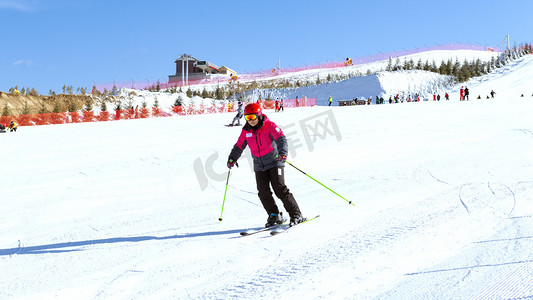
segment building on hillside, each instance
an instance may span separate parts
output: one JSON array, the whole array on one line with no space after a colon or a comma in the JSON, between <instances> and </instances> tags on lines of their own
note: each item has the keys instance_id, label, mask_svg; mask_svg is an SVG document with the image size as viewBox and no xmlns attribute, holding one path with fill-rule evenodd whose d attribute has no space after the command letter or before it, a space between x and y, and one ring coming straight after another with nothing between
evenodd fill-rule
<instances>
[{"instance_id":1,"label":"building on hillside","mask_svg":"<svg viewBox=\"0 0 533 300\"><path fill-rule=\"evenodd\" d=\"M220 73L223 74L227 74L231 76L237 75L237 73L233 70L227 67L223 66L219 68Z\"/></svg>"},{"instance_id":2,"label":"building on hillside","mask_svg":"<svg viewBox=\"0 0 533 300\"><path fill-rule=\"evenodd\" d=\"M236 75L235 71L225 66L219 67L212 63L208 61L202 61L195 58L187 54L184 54L175 60L176 68L176 73L173 75L169 75L169 83L174 82L187 82L190 80L204 79L209 77L214 74L227 74L231 76Z\"/></svg>"}]
</instances>

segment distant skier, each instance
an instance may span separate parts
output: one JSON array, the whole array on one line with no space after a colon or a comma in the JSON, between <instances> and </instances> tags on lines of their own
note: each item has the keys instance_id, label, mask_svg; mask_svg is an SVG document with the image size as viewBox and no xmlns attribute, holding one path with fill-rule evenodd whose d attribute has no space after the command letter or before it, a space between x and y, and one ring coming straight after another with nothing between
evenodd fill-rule
<instances>
[{"instance_id":1,"label":"distant skier","mask_svg":"<svg viewBox=\"0 0 533 300\"><path fill-rule=\"evenodd\" d=\"M332 96L330 96L328 101L329 101L328 107L329 106L333 105L332 104L332 100L333 102Z\"/></svg>"},{"instance_id":2,"label":"distant skier","mask_svg":"<svg viewBox=\"0 0 533 300\"><path fill-rule=\"evenodd\" d=\"M353 63L351 58L346 58L345 65L346 66L351 66Z\"/></svg>"},{"instance_id":3,"label":"distant skier","mask_svg":"<svg viewBox=\"0 0 533 300\"><path fill-rule=\"evenodd\" d=\"M279 111L284 111L284 99L282 98L281 97L279 107Z\"/></svg>"},{"instance_id":4,"label":"distant skier","mask_svg":"<svg viewBox=\"0 0 533 300\"><path fill-rule=\"evenodd\" d=\"M252 155L258 195L261 202L268 215L267 222L264 227L269 227L283 222L283 219L275 200L272 195L271 186L275 194L282 202L285 209L290 214L290 224L292 225L300 223L306 220L303 216L294 197L285 184L284 171L284 166L288 152L288 142L286 137L280 128L265 115L262 112L261 106L255 103L251 103L246 106L244 110L245 118L247 122L243 127L241 133L228 158L227 165L230 170L234 165L238 166L237 161L241 156L246 147L249 146Z\"/></svg>"},{"instance_id":5,"label":"distant skier","mask_svg":"<svg viewBox=\"0 0 533 300\"><path fill-rule=\"evenodd\" d=\"M230 125L231 126L235 126L235 122L237 121L237 126L240 126L240 120L243 116L243 103L240 101L238 101L238 104L237 113L232 122Z\"/></svg>"},{"instance_id":6,"label":"distant skier","mask_svg":"<svg viewBox=\"0 0 533 300\"><path fill-rule=\"evenodd\" d=\"M9 126L10 132L16 131L14 132L16 132L18 126L17 123L16 123L13 121L12 120Z\"/></svg>"},{"instance_id":7,"label":"distant skier","mask_svg":"<svg viewBox=\"0 0 533 300\"><path fill-rule=\"evenodd\" d=\"M275 112L279 112L280 106L280 104L279 99L276 99L275 102Z\"/></svg>"},{"instance_id":8,"label":"distant skier","mask_svg":"<svg viewBox=\"0 0 533 300\"><path fill-rule=\"evenodd\" d=\"M468 87L465 87L464 92L464 100L469 100L469 91Z\"/></svg>"},{"instance_id":9,"label":"distant skier","mask_svg":"<svg viewBox=\"0 0 533 300\"><path fill-rule=\"evenodd\" d=\"M445 99L448 100L449 100L449 95L446 91L445 95Z\"/></svg>"},{"instance_id":10,"label":"distant skier","mask_svg":"<svg viewBox=\"0 0 533 300\"><path fill-rule=\"evenodd\" d=\"M464 99L464 87L461 87L460 90L460 101L463 101Z\"/></svg>"},{"instance_id":11,"label":"distant skier","mask_svg":"<svg viewBox=\"0 0 533 300\"><path fill-rule=\"evenodd\" d=\"M0 123L0 132L6 132L5 128L6 130L6 128L4 124Z\"/></svg>"},{"instance_id":12,"label":"distant skier","mask_svg":"<svg viewBox=\"0 0 533 300\"><path fill-rule=\"evenodd\" d=\"M492 89L490 93L492 99L493 97L494 99L494 95L496 94Z\"/></svg>"}]
</instances>

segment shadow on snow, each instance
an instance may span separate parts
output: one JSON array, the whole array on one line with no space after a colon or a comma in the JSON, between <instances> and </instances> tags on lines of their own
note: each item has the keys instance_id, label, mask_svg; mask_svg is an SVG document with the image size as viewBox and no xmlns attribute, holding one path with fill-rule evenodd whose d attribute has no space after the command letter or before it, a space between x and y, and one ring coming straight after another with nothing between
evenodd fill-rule
<instances>
[{"instance_id":1,"label":"shadow on snow","mask_svg":"<svg viewBox=\"0 0 533 300\"><path fill-rule=\"evenodd\" d=\"M181 234L161 237L155 236L144 236L122 237L102 239L69 242L25 247L27 246L20 246L16 248L0 249L0 256L8 256L16 254L37 254L58 253L82 251L84 249L67 249L74 247L80 247L104 244L127 243L133 243L158 240L166 240L190 238L236 234L249 229L249 228L245 229L238 229L222 231L216 231L197 233Z\"/></svg>"}]
</instances>

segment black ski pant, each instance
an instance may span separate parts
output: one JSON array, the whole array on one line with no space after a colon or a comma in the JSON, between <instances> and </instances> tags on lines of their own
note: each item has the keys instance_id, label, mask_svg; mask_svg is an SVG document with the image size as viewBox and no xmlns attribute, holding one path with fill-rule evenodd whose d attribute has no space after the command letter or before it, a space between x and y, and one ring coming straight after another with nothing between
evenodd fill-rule
<instances>
[{"instance_id":1,"label":"black ski pant","mask_svg":"<svg viewBox=\"0 0 533 300\"><path fill-rule=\"evenodd\" d=\"M285 209L289 214L290 216L301 215L301 213L297 203L294 197L285 184L284 175L284 167L275 167L265 171L255 171L258 194L264 208L269 215L273 213L279 214L279 210L271 191L270 187L271 185L275 194L282 202Z\"/></svg>"}]
</instances>

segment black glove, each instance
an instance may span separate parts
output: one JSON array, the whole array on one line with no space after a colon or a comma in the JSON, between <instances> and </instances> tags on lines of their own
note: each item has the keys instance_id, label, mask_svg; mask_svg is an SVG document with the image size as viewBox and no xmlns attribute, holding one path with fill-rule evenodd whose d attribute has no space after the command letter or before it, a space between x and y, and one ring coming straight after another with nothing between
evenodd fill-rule
<instances>
[{"instance_id":1,"label":"black glove","mask_svg":"<svg viewBox=\"0 0 533 300\"><path fill-rule=\"evenodd\" d=\"M237 162L235 161L232 160L234 159L229 159L227 163L227 166L230 170L235 164L238 168L239 167Z\"/></svg>"},{"instance_id":2,"label":"black glove","mask_svg":"<svg viewBox=\"0 0 533 300\"><path fill-rule=\"evenodd\" d=\"M285 163L287 159L286 155L278 155L278 160L283 163Z\"/></svg>"}]
</instances>

